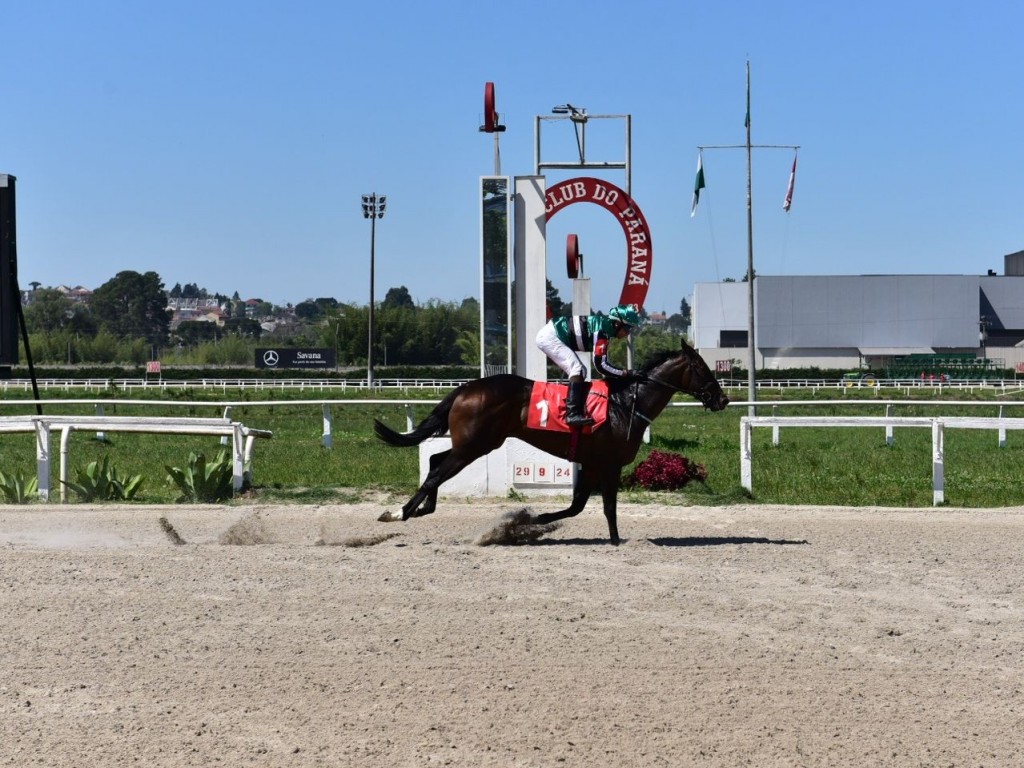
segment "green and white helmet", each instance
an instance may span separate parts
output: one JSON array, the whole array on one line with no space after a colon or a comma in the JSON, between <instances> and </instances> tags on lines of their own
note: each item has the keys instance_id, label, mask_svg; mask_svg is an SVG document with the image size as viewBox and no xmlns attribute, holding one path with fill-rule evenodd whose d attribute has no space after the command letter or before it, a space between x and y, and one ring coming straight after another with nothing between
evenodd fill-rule
<instances>
[{"instance_id":1,"label":"green and white helmet","mask_svg":"<svg viewBox=\"0 0 1024 768\"><path fill-rule=\"evenodd\" d=\"M609 310L609 317L631 327L638 327L642 322L637 306L630 303L630 305L619 305Z\"/></svg>"}]
</instances>

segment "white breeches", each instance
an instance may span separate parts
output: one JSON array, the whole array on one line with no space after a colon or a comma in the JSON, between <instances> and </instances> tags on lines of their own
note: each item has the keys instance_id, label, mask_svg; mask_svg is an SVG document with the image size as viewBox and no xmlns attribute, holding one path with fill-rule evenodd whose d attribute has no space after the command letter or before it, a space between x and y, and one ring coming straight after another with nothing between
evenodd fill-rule
<instances>
[{"instance_id":1,"label":"white breeches","mask_svg":"<svg viewBox=\"0 0 1024 768\"><path fill-rule=\"evenodd\" d=\"M551 323L547 323L539 331L536 337L536 344L568 377L579 376L587 378L587 369L574 351L562 342L558 337Z\"/></svg>"}]
</instances>

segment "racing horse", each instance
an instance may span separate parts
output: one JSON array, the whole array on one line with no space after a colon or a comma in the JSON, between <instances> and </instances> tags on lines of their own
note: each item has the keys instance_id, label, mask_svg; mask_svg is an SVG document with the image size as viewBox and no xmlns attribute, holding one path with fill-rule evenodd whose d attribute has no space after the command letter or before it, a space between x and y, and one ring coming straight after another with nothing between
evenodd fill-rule
<instances>
[{"instance_id":1,"label":"racing horse","mask_svg":"<svg viewBox=\"0 0 1024 768\"><path fill-rule=\"evenodd\" d=\"M600 490L611 543L620 543L617 525L617 498L622 468L635 460L646 426L662 412L677 391L689 394L713 411L722 410L730 403L705 361L683 339L680 350L661 352L645 363L637 373L621 379L609 379L608 421L590 433L570 433L534 429L527 426L533 380L510 374L499 374L470 381L453 390L411 433L398 433L375 418L375 434L391 446L410 447L450 431L452 448L431 456L426 479L402 509L401 520L430 514L435 510L439 486L477 459L500 447L507 438L517 438L557 457L580 463L570 506L561 511L533 516L528 523L543 525L581 513L594 490ZM385 512L380 520L398 520L397 513Z\"/></svg>"}]
</instances>

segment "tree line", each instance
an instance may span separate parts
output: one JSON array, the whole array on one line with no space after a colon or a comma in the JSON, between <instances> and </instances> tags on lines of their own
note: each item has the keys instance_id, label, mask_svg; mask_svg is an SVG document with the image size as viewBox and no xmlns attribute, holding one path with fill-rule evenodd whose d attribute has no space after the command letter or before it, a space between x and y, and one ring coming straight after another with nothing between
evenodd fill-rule
<instances>
[{"instance_id":1,"label":"tree line","mask_svg":"<svg viewBox=\"0 0 1024 768\"><path fill-rule=\"evenodd\" d=\"M254 365L256 347L284 346L334 348L339 367L366 366L369 331L369 308L323 296L281 308L260 300L243 302L237 294L212 294L193 283L166 290L157 272L122 271L94 291L88 302L73 301L57 289L34 286L24 312L33 361L40 364L141 364L154 359L169 365ZM475 297L456 302L433 300L416 305L405 286L391 288L374 309L374 361L379 365L479 365L480 306ZM213 299L222 317L220 323L188 319L172 327L172 313L168 308L168 299ZM638 357L644 348L659 349L678 342L681 315L672 316L677 322L657 329L646 326L636 340ZM571 306L564 303L548 281L548 301L555 315L571 312ZM612 356L624 359L624 349ZM689 310L684 298L681 312Z\"/></svg>"}]
</instances>

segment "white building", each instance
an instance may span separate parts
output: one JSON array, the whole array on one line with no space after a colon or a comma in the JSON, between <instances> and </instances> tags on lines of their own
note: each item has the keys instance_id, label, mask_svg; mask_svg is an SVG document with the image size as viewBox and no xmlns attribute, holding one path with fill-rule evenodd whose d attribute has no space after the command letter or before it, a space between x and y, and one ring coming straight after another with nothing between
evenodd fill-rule
<instances>
[{"instance_id":1,"label":"white building","mask_svg":"<svg viewBox=\"0 0 1024 768\"><path fill-rule=\"evenodd\" d=\"M851 276L758 276L755 280L755 357L757 368L776 369L817 366L826 369L884 368L896 358L913 354L970 354L999 361L999 367L1015 368L1024 362L1024 252L1006 256L1007 275L873 275ZM746 282L697 283L692 306L694 344L713 368L717 362L731 360L745 370L747 363L748 294Z\"/></svg>"}]
</instances>

